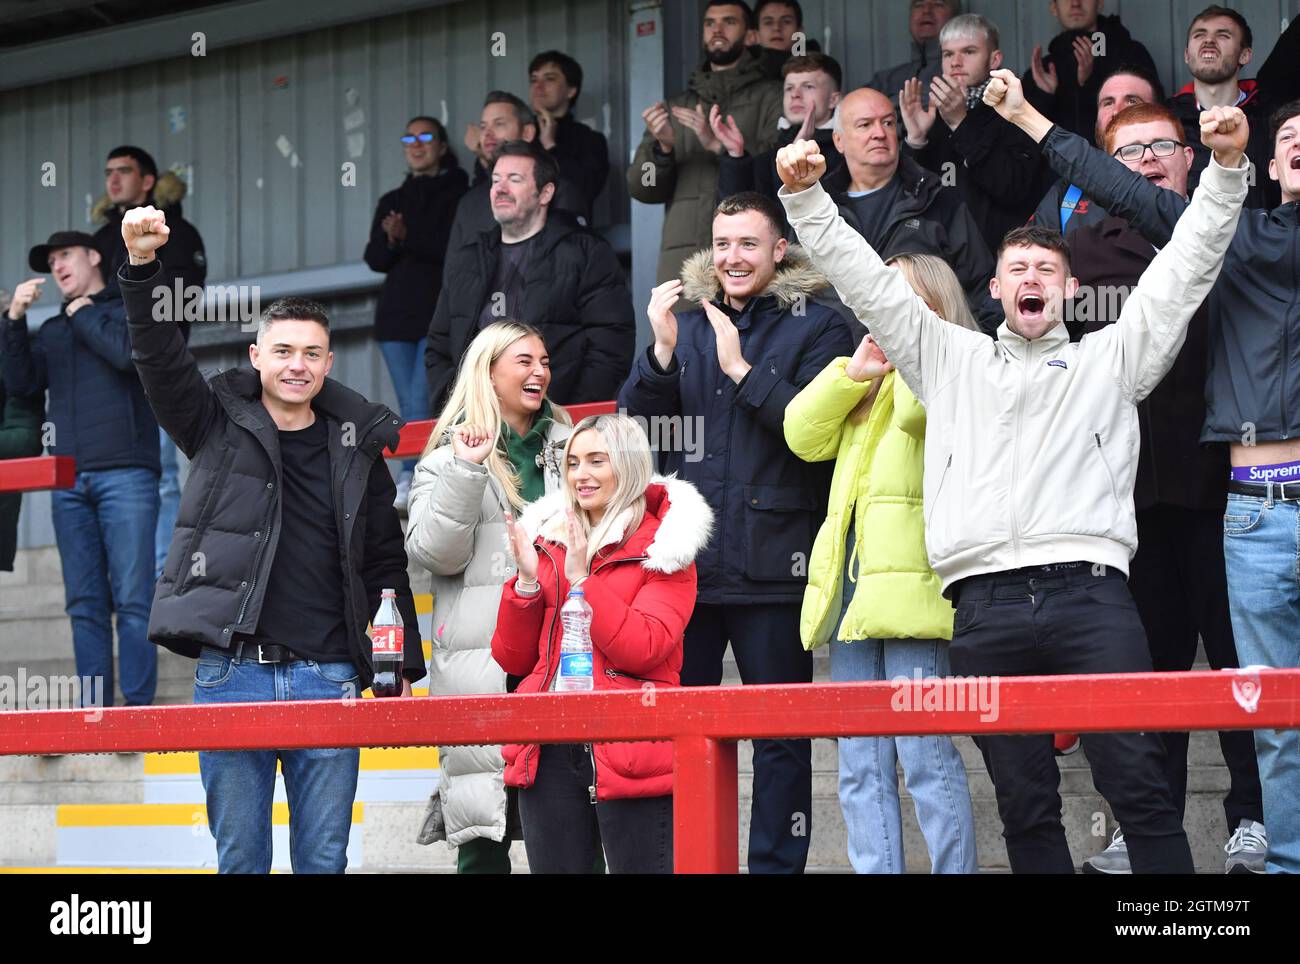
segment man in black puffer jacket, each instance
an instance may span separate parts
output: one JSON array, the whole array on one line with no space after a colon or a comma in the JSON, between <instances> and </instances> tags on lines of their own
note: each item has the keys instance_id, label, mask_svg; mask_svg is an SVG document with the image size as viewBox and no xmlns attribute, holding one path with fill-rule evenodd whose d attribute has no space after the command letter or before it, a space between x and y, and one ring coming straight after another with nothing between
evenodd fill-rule
<instances>
[{"instance_id":1,"label":"man in black puffer jacket","mask_svg":"<svg viewBox=\"0 0 1300 964\"><path fill-rule=\"evenodd\" d=\"M327 316L318 304L293 298L269 306L250 354L253 368L226 371L205 382L171 318L154 303L153 288L162 273L154 252L167 240L163 213L148 207L130 210L122 222L130 259L118 278L126 303L134 362L160 421L192 462L171 546L155 594L148 634L155 643L199 659L195 681L195 703L356 698L373 680L367 624L385 589L395 590L404 625L404 692L425 673L392 477L383 461L383 448L395 448L402 423L391 411L326 378L332 363ZM341 873L345 869L360 750L344 749L200 753L200 765L221 872L269 872L271 857L271 810L277 755L283 768L295 843L291 857L295 873Z\"/></svg>"},{"instance_id":2,"label":"man in black puffer jacket","mask_svg":"<svg viewBox=\"0 0 1300 964\"><path fill-rule=\"evenodd\" d=\"M614 251L605 240L567 219L549 216L559 176L553 157L530 142L514 141L501 146L492 167L492 211L498 227L449 252L444 275L455 282L444 285L429 329L426 357L432 415L439 413L466 347L482 327L506 319L529 323L543 332L553 375L548 396L563 405L612 399L631 365L635 341L635 322L628 288Z\"/></svg>"},{"instance_id":3,"label":"man in black puffer jacket","mask_svg":"<svg viewBox=\"0 0 1300 964\"><path fill-rule=\"evenodd\" d=\"M18 284L0 332L5 389L14 395L39 396L49 389L48 446L51 454L73 458L77 466L74 486L51 494L51 513L61 560L67 612L70 618L78 676L100 681L104 706L114 701L113 616L116 612L121 691L127 705L148 705L156 695L156 651L149 645L146 632L154 567L154 532L158 510L159 431L132 363L124 306L116 287L106 285L100 273L101 258L89 234L66 230L30 250L29 265L33 271L53 274L65 305L36 332L29 335L26 313L46 280L38 277ZM83 688L83 703L100 702Z\"/></svg>"}]
</instances>

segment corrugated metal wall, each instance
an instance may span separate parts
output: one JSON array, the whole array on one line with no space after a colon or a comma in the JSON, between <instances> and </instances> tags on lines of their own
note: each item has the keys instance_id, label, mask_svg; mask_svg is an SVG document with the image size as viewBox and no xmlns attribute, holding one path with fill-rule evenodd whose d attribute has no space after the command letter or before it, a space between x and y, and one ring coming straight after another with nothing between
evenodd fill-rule
<instances>
[{"instance_id":1,"label":"corrugated metal wall","mask_svg":"<svg viewBox=\"0 0 1300 964\"><path fill-rule=\"evenodd\" d=\"M552 46L568 51L583 64L586 79L576 115L609 134L614 157L626 156L622 55L623 6L614 0L491 0L446 6L288 37L0 94L0 130L5 130L6 162L0 204L11 228L0 238L0 264L6 280L22 270L30 239L62 227L87 228L89 201L102 193L104 152L125 141L148 148L162 167L182 166L193 178L185 213L204 233L213 280L359 260L374 202L403 175L399 135L409 117L422 111L446 120L463 166L470 158L460 141L468 121L477 121L484 93L496 87L527 95L527 64L532 54ZM609 224L627 205L620 178L613 178L598 220ZM357 186L341 186L341 164L357 163ZM55 164L56 186L41 187L42 164ZM505 50L492 46L497 33Z\"/></svg>"},{"instance_id":2,"label":"corrugated metal wall","mask_svg":"<svg viewBox=\"0 0 1300 964\"><path fill-rule=\"evenodd\" d=\"M627 200L619 159L628 156L623 62L625 6L614 0L488 0L449 5L164 61L0 93L0 123L6 155L0 198L8 229L0 233L0 286L9 289L28 275L26 250L58 228L90 229L89 206L103 191L104 154L119 143L136 143L151 151L162 168L181 166L192 187L184 212L205 237L212 281L360 261L377 198L400 182L405 170L398 136L411 115L427 112L445 121L463 167L472 160L461 141L467 123L477 120L485 92L500 87L527 99L527 64L535 52L553 47L571 53L584 67L584 86L575 114L607 135L616 165L594 216L598 225L627 220ZM363 329L336 334L336 376L365 393L397 407L382 361ZM19 545L52 544L47 493L26 496ZM371 298L353 297L331 302L335 325L364 324L374 308ZM198 352L204 368L214 370L246 359L245 349L229 346ZM341 164L356 163L356 187L343 187ZM54 185L41 186L46 163L53 163Z\"/></svg>"}]
</instances>

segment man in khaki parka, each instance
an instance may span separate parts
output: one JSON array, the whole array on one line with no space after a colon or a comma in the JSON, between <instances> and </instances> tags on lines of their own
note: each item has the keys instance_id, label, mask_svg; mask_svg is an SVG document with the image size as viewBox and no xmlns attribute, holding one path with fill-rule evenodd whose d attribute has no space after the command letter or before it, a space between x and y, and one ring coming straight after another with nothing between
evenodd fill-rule
<instances>
[{"instance_id":1,"label":"man in khaki parka","mask_svg":"<svg viewBox=\"0 0 1300 964\"><path fill-rule=\"evenodd\" d=\"M705 62L691 77L687 91L650 106L642 113L648 127L627 174L630 195L640 202L667 204L656 277L659 284L678 276L683 260L701 249L712 247L712 228L718 172L718 155L723 147L710 128L707 114L714 104L733 119L753 151L760 152L773 145L782 111L781 85L764 77L761 60L745 47L755 26L749 5L742 2L711 3L704 12L703 31Z\"/></svg>"}]
</instances>

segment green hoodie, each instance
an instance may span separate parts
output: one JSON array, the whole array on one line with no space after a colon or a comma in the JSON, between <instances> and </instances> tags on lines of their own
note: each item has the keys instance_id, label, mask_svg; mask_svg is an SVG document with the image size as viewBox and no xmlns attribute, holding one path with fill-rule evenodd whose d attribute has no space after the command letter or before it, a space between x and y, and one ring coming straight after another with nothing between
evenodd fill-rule
<instances>
[{"instance_id":1,"label":"green hoodie","mask_svg":"<svg viewBox=\"0 0 1300 964\"><path fill-rule=\"evenodd\" d=\"M546 493L542 457L553 418L550 402L544 400L542 408L529 431L522 437L503 421L501 437L504 441L508 457L520 479L520 496L525 503L536 501Z\"/></svg>"}]
</instances>

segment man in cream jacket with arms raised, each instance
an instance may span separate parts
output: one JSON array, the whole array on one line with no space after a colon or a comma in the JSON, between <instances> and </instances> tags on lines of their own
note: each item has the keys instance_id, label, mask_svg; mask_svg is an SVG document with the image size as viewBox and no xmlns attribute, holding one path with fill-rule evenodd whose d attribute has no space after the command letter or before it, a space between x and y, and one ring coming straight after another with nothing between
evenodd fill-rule
<instances>
[{"instance_id":1,"label":"man in cream jacket with arms raised","mask_svg":"<svg viewBox=\"0 0 1300 964\"><path fill-rule=\"evenodd\" d=\"M953 672L962 675L1033 675L1151 671L1142 623L1124 581L1137 542L1133 492L1139 448L1138 402L1151 392L1173 363L1191 318L1220 271L1246 192L1247 120L1237 108L1216 108L1201 115L1203 141L1215 155L1189 208L1123 308L1118 323L1071 344L1062 320L1064 299L1075 294L1068 249L1058 236L1038 228L1016 228L1004 238L990 292L1007 314L994 339L943 322L840 216L818 181L824 162L814 142L797 141L778 154L782 202L801 243L927 408L924 496L929 560L957 608L950 654ZM1156 733L1095 733L1082 736L1097 787L1126 831L1133 871L1191 873L1192 856L1164 774L1163 748ZM978 741L994 783L1013 872L1074 872L1062 822L1052 735L982 737ZM984 99L1001 112L1025 108L1018 78L997 70Z\"/></svg>"}]
</instances>

